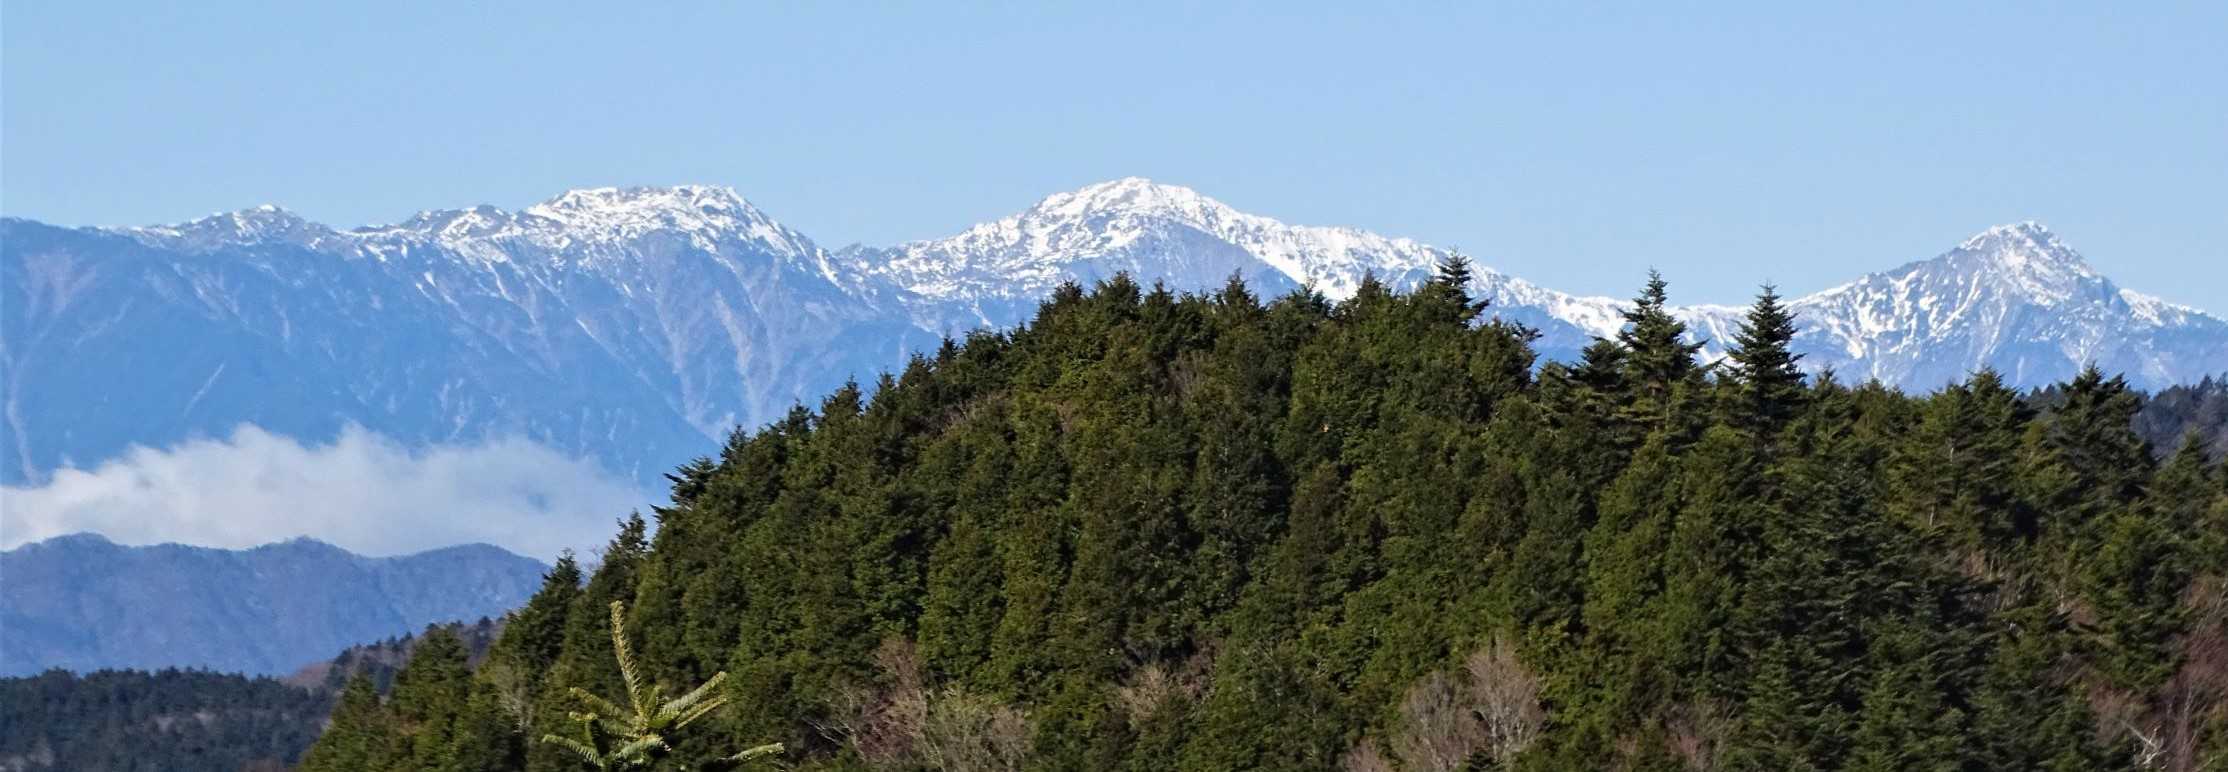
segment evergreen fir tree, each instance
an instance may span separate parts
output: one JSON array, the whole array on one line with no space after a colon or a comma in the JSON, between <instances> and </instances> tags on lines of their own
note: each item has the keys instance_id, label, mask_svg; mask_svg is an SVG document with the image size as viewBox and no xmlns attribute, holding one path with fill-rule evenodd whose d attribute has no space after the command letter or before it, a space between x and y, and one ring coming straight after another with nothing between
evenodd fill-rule
<instances>
[{"instance_id":1,"label":"evergreen fir tree","mask_svg":"<svg viewBox=\"0 0 2228 772\"><path fill-rule=\"evenodd\" d=\"M1969 754L1974 764L1986 769L2115 769L2128 767L2125 757L2116 757L2097 743L2094 722L2085 700L2064 677L2069 641L2065 620L2032 598L2021 598L1994 619L1995 643L1976 692Z\"/></svg>"},{"instance_id":2,"label":"evergreen fir tree","mask_svg":"<svg viewBox=\"0 0 2228 772\"><path fill-rule=\"evenodd\" d=\"M1620 727L1638 724L1640 717L1670 703L1674 677L1662 657L1672 650L1660 637L1666 558L1681 499L1676 488L1676 466L1660 436L1644 444L1624 473L1603 492L1598 519L1586 541L1587 588L1583 599L1588 645L1587 663L1602 691L1600 717Z\"/></svg>"},{"instance_id":3,"label":"evergreen fir tree","mask_svg":"<svg viewBox=\"0 0 2228 772\"><path fill-rule=\"evenodd\" d=\"M1473 319L1487 307L1487 302L1473 299L1469 293L1474 277L1471 261L1465 256L1458 253L1450 253L1437 264L1434 276L1419 292L1420 297L1437 300L1443 300L1458 320L1466 323Z\"/></svg>"},{"instance_id":4,"label":"evergreen fir tree","mask_svg":"<svg viewBox=\"0 0 2228 772\"><path fill-rule=\"evenodd\" d=\"M397 675L390 705L402 735L398 762L411 768L432 770L452 768L456 761L459 720L465 713L470 684L466 650L461 640L447 627L433 626L420 635L410 653L408 664Z\"/></svg>"},{"instance_id":5,"label":"evergreen fir tree","mask_svg":"<svg viewBox=\"0 0 2228 772\"><path fill-rule=\"evenodd\" d=\"M1864 693L1847 768L1869 772L1956 772L1964 767L1964 714L1953 704L1944 687L1948 674L1939 666L1956 652L1942 650L1941 642L1917 630L1895 630L1874 643L1873 656L1882 663Z\"/></svg>"},{"instance_id":6,"label":"evergreen fir tree","mask_svg":"<svg viewBox=\"0 0 2228 772\"><path fill-rule=\"evenodd\" d=\"M390 769L401 761L396 756L399 734L368 676L359 674L348 680L330 720L330 725L304 757L300 769L304 772L347 772Z\"/></svg>"},{"instance_id":7,"label":"evergreen fir tree","mask_svg":"<svg viewBox=\"0 0 2228 772\"><path fill-rule=\"evenodd\" d=\"M1903 521L1945 550L2013 552L2034 537L2032 518L2019 494L2018 447L2031 415L1993 370L1982 370L1965 383L1953 385L1926 399L1917 423L1893 448L1887 472L1892 481L1890 505Z\"/></svg>"},{"instance_id":8,"label":"evergreen fir tree","mask_svg":"<svg viewBox=\"0 0 2228 772\"><path fill-rule=\"evenodd\" d=\"M2090 526L2134 500L2140 493L2152 462L2131 422L2140 404L2121 377L2106 378L2093 364L2065 386L2062 402L2042 421L2027 443L2025 473L2030 498L2046 519L2040 524L2041 536L2054 540L2061 549L2078 551L2094 543Z\"/></svg>"},{"instance_id":9,"label":"evergreen fir tree","mask_svg":"<svg viewBox=\"0 0 2228 772\"><path fill-rule=\"evenodd\" d=\"M2185 555L2192 559L2191 571L2228 570L2228 523L2213 519L2222 497L2222 487L2216 478L2221 471L2209 462L2203 439L2195 433L2185 436L2178 448L2161 467L2145 493L2144 509L2152 520L2168 532L2182 537L2186 544Z\"/></svg>"},{"instance_id":10,"label":"evergreen fir tree","mask_svg":"<svg viewBox=\"0 0 2228 772\"><path fill-rule=\"evenodd\" d=\"M2123 511L2107 515L2093 553L2084 557L2087 593L2097 611L2103 669L2118 685L2144 693L2159 686L2180 665L2173 641L2186 630L2186 611L2181 600L2191 577L2190 558L2186 555L2183 534L2172 529L2157 512Z\"/></svg>"},{"instance_id":11,"label":"evergreen fir tree","mask_svg":"<svg viewBox=\"0 0 2228 772\"><path fill-rule=\"evenodd\" d=\"M1633 307L1622 314L1627 323L1616 339L1625 352L1626 381L1632 386L1631 399L1621 409L1626 419L1639 425L1644 433L1666 424L1685 409L1682 405L1694 396L1691 392L1699 388L1701 372L1694 358L1704 343L1686 341L1687 327L1669 312L1666 280L1652 270L1641 293L1632 300Z\"/></svg>"},{"instance_id":12,"label":"evergreen fir tree","mask_svg":"<svg viewBox=\"0 0 2228 772\"><path fill-rule=\"evenodd\" d=\"M1733 363L1730 373L1738 395L1740 425L1759 436L1770 437L1795 417L1806 394L1803 375L1797 364L1803 355L1792 352L1790 347L1796 331L1794 313L1781 303L1774 287L1766 284L1738 328L1729 355Z\"/></svg>"}]
</instances>

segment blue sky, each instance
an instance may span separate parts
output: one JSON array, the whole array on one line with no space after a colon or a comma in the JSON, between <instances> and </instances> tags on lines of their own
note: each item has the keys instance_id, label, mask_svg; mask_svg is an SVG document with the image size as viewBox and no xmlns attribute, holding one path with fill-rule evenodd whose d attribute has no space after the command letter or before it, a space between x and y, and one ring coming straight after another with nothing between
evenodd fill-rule
<instances>
[{"instance_id":1,"label":"blue sky","mask_svg":"<svg viewBox=\"0 0 2228 772\"><path fill-rule=\"evenodd\" d=\"M161 223L270 201L338 226L393 221L425 207L528 204L573 186L700 182L732 185L774 215L828 245L933 237L1021 209L1045 194L1128 174L1191 186L1242 209L1301 223L1350 225L1462 247L1492 265L1567 291L1627 295L1649 265L1664 268L1680 301L1740 302L1766 278L1799 293L1938 252L1992 223L2039 218L2128 287L2228 313L2228 258L2217 235L2228 216L2228 3L2148 4L2117 14L2098 4L1693 4L1416 4L1395 12L1360 3L1224 5L1209 10L1150 4L765 4L363 3L184 4L8 3L0 26L0 212L68 224Z\"/></svg>"}]
</instances>

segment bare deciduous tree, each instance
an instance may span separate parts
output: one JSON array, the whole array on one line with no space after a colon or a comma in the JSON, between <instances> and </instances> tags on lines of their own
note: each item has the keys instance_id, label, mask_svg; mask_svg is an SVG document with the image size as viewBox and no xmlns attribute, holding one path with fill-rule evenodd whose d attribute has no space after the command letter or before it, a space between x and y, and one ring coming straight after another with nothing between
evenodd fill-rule
<instances>
[{"instance_id":1,"label":"bare deciduous tree","mask_svg":"<svg viewBox=\"0 0 2228 772\"><path fill-rule=\"evenodd\" d=\"M1211 657L1203 652L1174 667L1162 662L1150 662L1136 669L1126 681L1114 689L1114 702L1129 718L1133 725L1141 724L1171 702L1194 702L1204 694L1208 686Z\"/></svg>"},{"instance_id":2,"label":"bare deciduous tree","mask_svg":"<svg viewBox=\"0 0 2228 772\"><path fill-rule=\"evenodd\" d=\"M1465 664L1476 709L1487 730L1488 750L1497 761L1506 762L1529 746L1538 736L1544 726L1545 713L1540 701L1541 679L1522 664L1513 646L1505 640L1497 638L1469 656Z\"/></svg>"},{"instance_id":3,"label":"bare deciduous tree","mask_svg":"<svg viewBox=\"0 0 2228 772\"><path fill-rule=\"evenodd\" d=\"M1667 723L1667 741L1673 754L1681 759L1687 769L1703 772L1717 768L1717 752L1721 742L1731 729L1729 712L1719 703L1706 701L1677 705Z\"/></svg>"},{"instance_id":4,"label":"bare deciduous tree","mask_svg":"<svg viewBox=\"0 0 2228 772\"><path fill-rule=\"evenodd\" d=\"M1497 639L1468 656L1458 676L1435 671L1409 690L1401 703L1403 730L1392 739L1392 750L1402 769L1417 772L1441 772L1463 768L1472 757L1482 753L1503 764L1529 747L1542 730L1546 716L1540 702L1541 680L1521 663L1512 645Z\"/></svg>"},{"instance_id":5,"label":"bare deciduous tree","mask_svg":"<svg viewBox=\"0 0 2228 772\"><path fill-rule=\"evenodd\" d=\"M1402 769L1412 772L1450 772L1464 766L1470 757L1487 748L1488 733L1465 688L1443 672L1433 672L1409 690L1400 707L1405 727L1393 740L1393 751Z\"/></svg>"},{"instance_id":6,"label":"bare deciduous tree","mask_svg":"<svg viewBox=\"0 0 2228 772\"><path fill-rule=\"evenodd\" d=\"M949 772L1004 772L1022 769L1034 730L1025 715L1020 711L990 698L969 694L956 687L946 687L929 705L917 744L922 762L932 768Z\"/></svg>"},{"instance_id":7,"label":"bare deciduous tree","mask_svg":"<svg viewBox=\"0 0 2228 772\"><path fill-rule=\"evenodd\" d=\"M1380 751L1376 742L1370 738L1365 738L1340 758L1340 769L1344 772L1393 772L1393 765Z\"/></svg>"},{"instance_id":8,"label":"bare deciduous tree","mask_svg":"<svg viewBox=\"0 0 2228 772\"><path fill-rule=\"evenodd\" d=\"M531 707L533 680L508 661L492 659L481 667L479 675L488 685L504 715L511 719L514 731L530 735L534 722Z\"/></svg>"},{"instance_id":9,"label":"bare deciduous tree","mask_svg":"<svg viewBox=\"0 0 2228 772\"><path fill-rule=\"evenodd\" d=\"M2202 755L2209 706L2228 705L2228 580L2218 576L2205 576L2192 583L2183 601L2190 612L2190 630L2177 642L2180 666L2162 690L2152 719L2157 723L2161 768L2178 772L2202 769L2207 762Z\"/></svg>"},{"instance_id":10,"label":"bare deciduous tree","mask_svg":"<svg viewBox=\"0 0 2228 772\"><path fill-rule=\"evenodd\" d=\"M874 657L880 680L875 686L854 685L839 690L829 706L829 718L818 727L824 737L850 745L864 762L879 768L929 768L949 772L1000 772L1022 768L1034 731L1025 713L988 697L971 694L955 685L932 691L925 682L913 644L898 638L882 643Z\"/></svg>"}]
</instances>

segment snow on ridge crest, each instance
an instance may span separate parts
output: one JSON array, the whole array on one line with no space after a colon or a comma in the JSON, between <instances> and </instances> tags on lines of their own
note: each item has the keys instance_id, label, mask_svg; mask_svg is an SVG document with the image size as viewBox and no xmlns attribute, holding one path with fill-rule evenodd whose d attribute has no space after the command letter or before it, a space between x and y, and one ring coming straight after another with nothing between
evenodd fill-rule
<instances>
[{"instance_id":1,"label":"snow on ridge crest","mask_svg":"<svg viewBox=\"0 0 2228 772\"><path fill-rule=\"evenodd\" d=\"M1245 213L1187 187L1126 177L1047 196L1025 211L976 226L949 238L911 242L889 249L894 256L876 269L922 296L950 298L985 289L1001 275L1024 275L1032 285L1052 280L1060 266L1130 255L1143 247L1179 245L1193 249L1211 249L1215 245L1197 243L1187 230L1243 252L1297 283L1310 284L1333 298L1349 297L1366 271L1393 278L1431 269L1447 252L1404 238L1390 238L1351 228L1290 225L1268 217Z\"/></svg>"},{"instance_id":2,"label":"snow on ridge crest","mask_svg":"<svg viewBox=\"0 0 2228 772\"><path fill-rule=\"evenodd\" d=\"M196 248L218 241L264 242L278 240L328 248L337 237L380 253L395 239L440 243L459 256L498 261L527 246L599 260L652 232L671 232L710 252L739 239L796 262L854 294L879 296L882 286L915 296L912 303L977 304L986 299L1033 299L1066 278L1102 276L1117 270L1168 277L1181 286L1221 280L1236 265L1266 266L1295 284L1309 284L1333 299L1349 297L1366 273L1397 284L1418 280L1453 251L1348 227L1300 226L1240 211L1187 187L1128 176L1046 196L1028 209L941 239L830 254L760 212L733 189L720 185L572 189L515 213L490 206L426 212L399 224L340 233L270 205L172 226L129 229L138 236ZM1901 330L1937 336L1980 318L1999 318L2011 304L2059 307L2105 303L2151 324L2173 324L2205 313L2114 287L2045 225L2031 220L1993 226L1969 237L1948 252L1789 301L1819 328L1860 356L1877 336ZM1595 336L1615 333L1623 300L1564 294L1479 265L1476 288L1502 307L1531 307ZM1683 306L1681 316L1723 327L1738 317L1736 308Z\"/></svg>"},{"instance_id":3,"label":"snow on ridge crest","mask_svg":"<svg viewBox=\"0 0 2228 772\"><path fill-rule=\"evenodd\" d=\"M804 236L774 221L727 186L682 185L666 187L609 187L572 189L513 213L487 204L461 209L423 211L397 224L360 228L352 232L379 253L388 241L431 242L459 256L483 262L508 262L519 246L600 261L627 250L632 243L651 234L673 234L705 252L718 252L727 242L742 241L791 261L818 262L821 250Z\"/></svg>"},{"instance_id":4,"label":"snow on ridge crest","mask_svg":"<svg viewBox=\"0 0 2228 772\"><path fill-rule=\"evenodd\" d=\"M327 226L310 221L285 208L269 203L229 212L218 212L190 221L168 225L98 229L128 236L147 243L203 251L214 250L230 244L253 245L257 244L286 243L311 247L340 235Z\"/></svg>"},{"instance_id":5,"label":"snow on ridge crest","mask_svg":"<svg viewBox=\"0 0 2228 772\"><path fill-rule=\"evenodd\" d=\"M770 219L731 188L723 186L681 185L668 187L594 188L573 189L522 210L521 215L548 221L555 227L537 229L565 244L579 241L608 243L626 241L656 230L673 230L689 234L702 247L712 249L721 235L742 235L787 256L796 257L816 251L808 239Z\"/></svg>"},{"instance_id":6,"label":"snow on ridge crest","mask_svg":"<svg viewBox=\"0 0 2228 772\"><path fill-rule=\"evenodd\" d=\"M1955 252L1981 254L2008 269L2039 271L2055 271L2084 276L2094 275L2084 258L2039 222L2031 221L1995 226L1964 240Z\"/></svg>"}]
</instances>

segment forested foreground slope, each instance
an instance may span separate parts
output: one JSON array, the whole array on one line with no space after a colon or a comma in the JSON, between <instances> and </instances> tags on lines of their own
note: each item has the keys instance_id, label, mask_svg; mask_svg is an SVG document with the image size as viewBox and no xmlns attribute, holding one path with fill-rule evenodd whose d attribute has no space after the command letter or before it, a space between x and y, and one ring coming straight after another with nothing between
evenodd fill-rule
<instances>
[{"instance_id":1,"label":"forested foreground slope","mask_svg":"<svg viewBox=\"0 0 2228 772\"><path fill-rule=\"evenodd\" d=\"M1535 373L1526 330L1481 318L1458 260L1409 295L1369 282L1338 304L1301 291L1263 303L1237 282L1210 296L1180 296L1116 278L1089 290L1063 287L1026 327L947 345L872 390L845 388L678 471L653 539L639 518L626 524L584 586L556 579L511 619L484 666L418 657L384 703L359 690L305 762L305 769L577 769L542 733L568 731L566 687L623 695L606 621L610 601L628 603L630 643L646 677L682 691L725 671L732 704L673 737L672 769L779 740L791 765L820 769L1894 769L1967 770L2222 769L2228 761L2228 633L2222 623L2228 480L2196 444L2156 457L2130 425L2138 401L2121 380L2090 371L2062 387L2045 415L1988 371L1926 397L1802 376L1786 347L1794 327L1776 295L1761 296L1724 362L1700 365L1653 279L1618 337Z\"/></svg>"}]
</instances>

